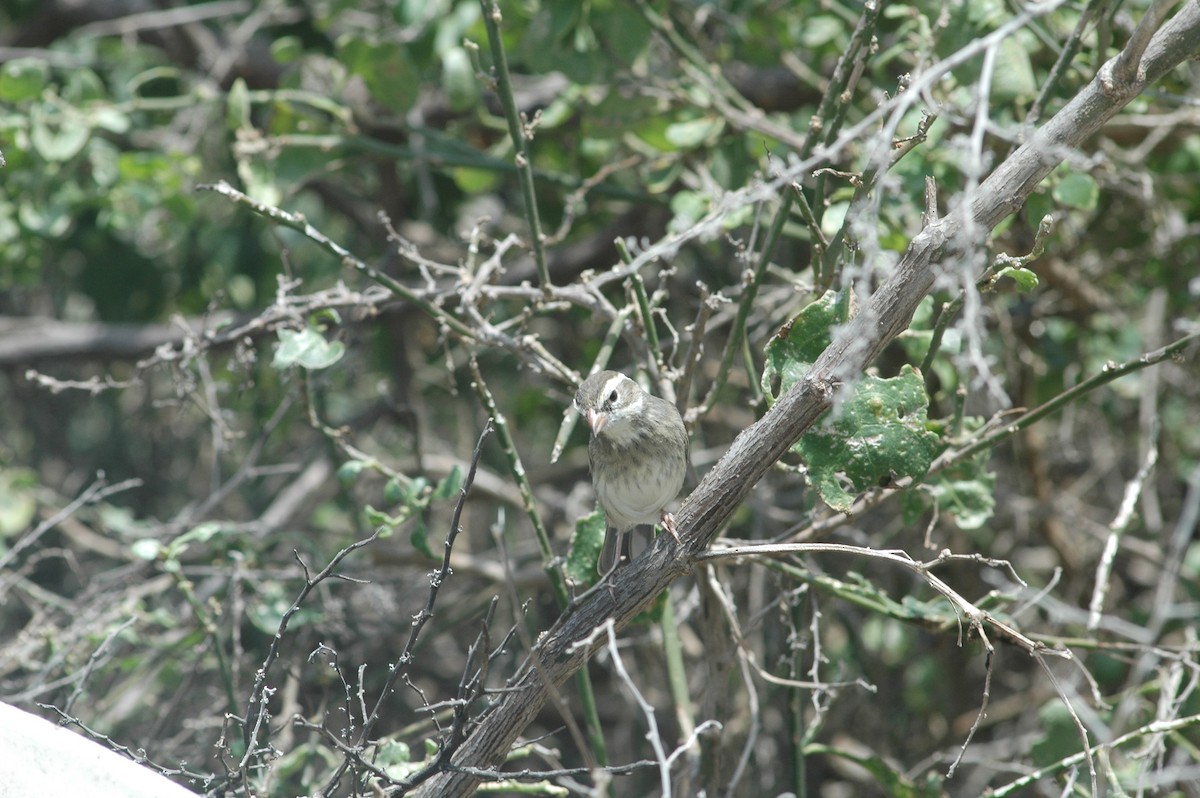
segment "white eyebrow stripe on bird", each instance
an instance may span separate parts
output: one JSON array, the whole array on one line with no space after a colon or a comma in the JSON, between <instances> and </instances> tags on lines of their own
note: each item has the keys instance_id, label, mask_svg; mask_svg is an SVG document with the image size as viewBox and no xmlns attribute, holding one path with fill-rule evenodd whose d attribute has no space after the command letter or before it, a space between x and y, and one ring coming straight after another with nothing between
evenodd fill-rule
<instances>
[{"instance_id":1,"label":"white eyebrow stripe on bird","mask_svg":"<svg viewBox=\"0 0 1200 798\"><path fill-rule=\"evenodd\" d=\"M634 399L625 409L626 412L631 415L636 415L642 413L644 402L644 393L639 392Z\"/></svg>"},{"instance_id":2,"label":"white eyebrow stripe on bird","mask_svg":"<svg viewBox=\"0 0 1200 798\"><path fill-rule=\"evenodd\" d=\"M625 380L630 379L622 374L617 374L606 382L600 394L601 403L603 403L612 392Z\"/></svg>"}]
</instances>

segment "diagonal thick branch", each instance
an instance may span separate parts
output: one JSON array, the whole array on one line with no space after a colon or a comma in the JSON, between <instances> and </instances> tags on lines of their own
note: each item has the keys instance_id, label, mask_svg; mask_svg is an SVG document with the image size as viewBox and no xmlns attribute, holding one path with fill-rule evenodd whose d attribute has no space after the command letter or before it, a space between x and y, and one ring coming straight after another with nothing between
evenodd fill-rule
<instances>
[{"instance_id":1,"label":"diagonal thick branch","mask_svg":"<svg viewBox=\"0 0 1200 798\"><path fill-rule=\"evenodd\" d=\"M684 543L678 544L662 535L646 554L614 574L613 589L598 591L540 638L535 656L528 659L451 759L454 765L476 768L498 767L521 731L535 718L550 694L548 683L557 687L584 664L603 641L599 638L585 644L594 629L611 617L620 630L675 580L689 572L697 555L706 549L735 510L775 461L829 408L840 383L862 372L892 339L906 329L917 306L934 285L943 265L968 251L970 241L979 242L1000 220L1017 211L1044 177L1146 87L1200 48L1200 2L1190 1L1153 37L1132 77L1125 82L1113 72L1113 58L1076 97L994 171L970 200L922 231L912 241L894 273L820 357L805 378L788 390L763 418L742 433L687 500L676 518ZM452 770L426 782L414 794L421 796L461 796L471 794L479 777Z\"/></svg>"}]
</instances>

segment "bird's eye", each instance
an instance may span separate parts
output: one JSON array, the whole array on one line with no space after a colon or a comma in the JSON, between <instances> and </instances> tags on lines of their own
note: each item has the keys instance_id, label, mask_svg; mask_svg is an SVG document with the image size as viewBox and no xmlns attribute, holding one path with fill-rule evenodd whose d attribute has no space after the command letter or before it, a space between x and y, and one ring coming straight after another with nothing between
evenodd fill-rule
<instances>
[{"instance_id":1,"label":"bird's eye","mask_svg":"<svg viewBox=\"0 0 1200 798\"><path fill-rule=\"evenodd\" d=\"M616 403L618 399L618 392L614 389L610 394L608 398L609 403Z\"/></svg>"}]
</instances>

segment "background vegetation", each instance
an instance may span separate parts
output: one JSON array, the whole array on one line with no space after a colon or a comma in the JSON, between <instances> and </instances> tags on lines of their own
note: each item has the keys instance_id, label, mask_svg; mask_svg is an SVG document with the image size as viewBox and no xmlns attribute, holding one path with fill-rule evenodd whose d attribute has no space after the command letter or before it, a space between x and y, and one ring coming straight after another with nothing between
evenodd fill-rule
<instances>
[{"instance_id":1,"label":"background vegetation","mask_svg":"<svg viewBox=\"0 0 1200 798\"><path fill-rule=\"evenodd\" d=\"M198 791L231 795L347 795L416 784L453 751L589 575L586 551L597 533L582 429L566 411L579 376L602 364L629 372L679 404L692 432L693 486L858 313L925 225L975 199L982 180L1125 46L1138 23L1173 4L949 2L549 2L503 3L495 20L472 0L377 3L331 1L8 3L0 76L0 634L0 697L136 753ZM758 795L1087 795L1097 788L1143 795L1200 795L1200 539L1200 374L1195 359L1200 269L1200 120L1197 66L1186 62L1137 97L1059 165L997 229L963 238L905 332L839 394L838 425L807 434L733 513L717 546L836 542L843 550L753 552L700 562L533 718L510 765L533 791Z\"/></svg>"}]
</instances>

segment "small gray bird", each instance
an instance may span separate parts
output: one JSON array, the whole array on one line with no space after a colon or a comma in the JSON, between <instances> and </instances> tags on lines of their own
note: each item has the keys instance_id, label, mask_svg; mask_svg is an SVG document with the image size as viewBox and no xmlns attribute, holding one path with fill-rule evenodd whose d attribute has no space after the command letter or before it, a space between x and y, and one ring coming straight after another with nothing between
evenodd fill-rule
<instances>
[{"instance_id":1,"label":"small gray bird","mask_svg":"<svg viewBox=\"0 0 1200 798\"><path fill-rule=\"evenodd\" d=\"M678 541L674 518L665 508L679 493L685 478L689 453L689 439L681 417L674 405L645 391L632 379L615 371L602 371L587 378L578 389L574 402L576 408L585 418L592 432L588 450L591 474L598 500L606 515L608 528L600 560L600 570L605 573L618 563L615 545L617 538L621 538L622 555L628 555L628 535L636 525L658 523Z\"/></svg>"}]
</instances>

